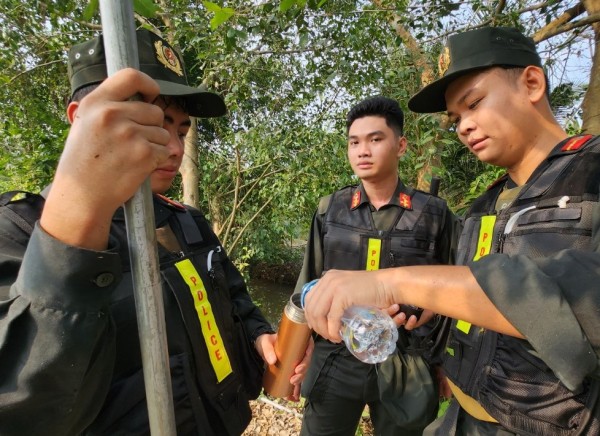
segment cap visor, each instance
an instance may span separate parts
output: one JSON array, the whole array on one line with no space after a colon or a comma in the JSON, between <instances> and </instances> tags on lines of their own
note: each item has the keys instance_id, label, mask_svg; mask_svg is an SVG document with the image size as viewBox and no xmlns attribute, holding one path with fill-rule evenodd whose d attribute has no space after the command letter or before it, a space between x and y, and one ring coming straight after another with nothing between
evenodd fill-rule
<instances>
[{"instance_id":1,"label":"cap visor","mask_svg":"<svg viewBox=\"0 0 600 436\"><path fill-rule=\"evenodd\" d=\"M212 92L199 88L195 88L180 84L161 80L156 80L159 86L161 94L167 96L179 96L185 98L189 115L196 117L218 117L226 114L226 106L221 96Z\"/></svg>"},{"instance_id":2,"label":"cap visor","mask_svg":"<svg viewBox=\"0 0 600 436\"><path fill-rule=\"evenodd\" d=\"M476 67L463 69L447 75L429 84L411 98L408 102L408 106L411 111L418 113L431 113L447 111L445 96L446 91L451 82L460 77L474 71L486 68L488 66L478 66Z\"/></svg>"}]
</instances>

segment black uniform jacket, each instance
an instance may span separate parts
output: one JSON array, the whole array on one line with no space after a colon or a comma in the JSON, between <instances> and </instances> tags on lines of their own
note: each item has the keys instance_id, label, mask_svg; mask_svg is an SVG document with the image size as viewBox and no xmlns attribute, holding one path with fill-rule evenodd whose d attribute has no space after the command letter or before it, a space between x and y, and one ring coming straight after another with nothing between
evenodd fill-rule
<instances>
[{"instance_id":1,"label":"black uniform jacket","mask_svg":"<svg viewBox=\"0 0 600 436\"><path fill-rule=\"evenodd\" d=\"M600 390L598 358L600 354L600 232L600 138L588 136L567 139L558 144L534 172L513 201L505 208L496 213L496 201L507 181L502 178L474 203L467 217L459 246L459 263L467 264L485 293L506 318L525 336L525 340L481 329L461 321L454 321L444 360L445 372L462 390L475 398L502 426L520 434L585 435L598 434L600 427Z\"/></svg>"},{"instance_id":2,"label":"black uniform jacket","mask_svg":"<svg viewBox=\"0 0 600 436\"><path fill-rule=\"evenodd\" d=\"M148 421L123 210L114 215L108 251L98 252L68 246L53 238L37 225L28 230L26 223L39 214L44 201L38 196L29 196L0 209L0 435L149 434ZM177 429L178 434L241 434L251 418L248 399L257 396L261 385L262 363L251 343L260 334L273 331L251 299L241 276L227 256L202 213L154 197L156 228L168 225L182 248L181 252L172 252L159 245L159 253ZM174 265L188 259L201 277L211 310L220 335L217 339L203 329L193 293ZM229 357L231 371L219 381L209 357L210 351ZM217 351L209 345L218 339Z\"/></svg>"}]
</instances>

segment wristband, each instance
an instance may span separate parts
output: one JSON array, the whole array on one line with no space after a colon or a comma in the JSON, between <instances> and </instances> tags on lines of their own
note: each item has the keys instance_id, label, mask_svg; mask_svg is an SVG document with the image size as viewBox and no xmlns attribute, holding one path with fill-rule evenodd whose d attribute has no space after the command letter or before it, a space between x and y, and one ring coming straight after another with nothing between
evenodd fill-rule
<instances>
[{"instance_id":1,"label":"wristband","mask_svg":"<svg viewBox=\"0 0 600 436\"><path fill-rule=\"evenodd\" d=\"M303 285L301 293L300 304L302 309L304 309L305 303L306 294L313 288L316 283L317 283L318 279L315 279Z\"/></svg>"}]
</instances>

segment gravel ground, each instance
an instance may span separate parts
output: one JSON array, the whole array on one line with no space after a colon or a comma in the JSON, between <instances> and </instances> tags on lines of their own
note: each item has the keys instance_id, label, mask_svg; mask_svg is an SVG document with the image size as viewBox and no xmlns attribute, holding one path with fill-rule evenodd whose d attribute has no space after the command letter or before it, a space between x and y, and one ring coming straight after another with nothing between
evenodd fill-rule
<instances>
[{"instance_id":1,"label":"gravel ground","mask_svg":"<svg viewBox=\"0 0 600 436\"><path fill-rule=\"evenodd\" d=\"M265 396L261 396L255 401L250 402L253 413L253 418L243 435L244 436L289 436L298 435L301 427L302 402L298 403L291 402L281 399L272 399ZM361 420L359 428L356 434L366 436L373 435L372 426L366 413Z\"/></svg>"}]
</instances>

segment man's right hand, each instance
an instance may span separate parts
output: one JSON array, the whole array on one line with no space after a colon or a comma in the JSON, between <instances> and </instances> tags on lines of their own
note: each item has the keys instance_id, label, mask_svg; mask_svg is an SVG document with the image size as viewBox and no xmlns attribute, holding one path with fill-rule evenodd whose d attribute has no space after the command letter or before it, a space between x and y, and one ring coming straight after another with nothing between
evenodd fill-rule
<instances>
[{"instance_id":1,"label":"man's right hand","mask_svg":"<svg viewBox=\"0 0 600 436\"><path fill-rule=\"evenodd\" d=\"M170 140L169 132L163 128L164 115L161 108L150 103L160 94L157 83L144 73L131 69L124 69L111 76L80 102L70 102L67 115L72 124L40 222L46 232L65 243L79 247L100 250L107 247L111 219L116 209L130 199L146 178L169 157L166 146ZM128 101L137 94L142 96L143 101Z\"/></svg>"}]
</instances>

